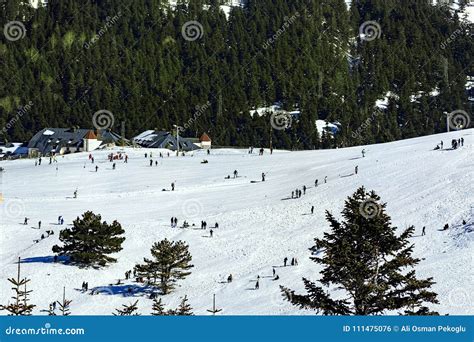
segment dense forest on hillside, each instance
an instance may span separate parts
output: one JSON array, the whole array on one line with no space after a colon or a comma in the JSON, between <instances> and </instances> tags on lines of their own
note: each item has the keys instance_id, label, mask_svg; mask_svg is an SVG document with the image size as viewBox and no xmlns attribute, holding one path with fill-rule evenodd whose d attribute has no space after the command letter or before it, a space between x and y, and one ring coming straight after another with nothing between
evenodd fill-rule
<instances>
[{"instance_id":1,"label":"dense forest on hillside","mask_svg":"<svg viewBox=\"0 0 474 342\"><path fill-rule=\"evenodd\" d=\"M471 108L465 88L466 77L473 74L474 45L472 41L472 27L462 23L454 12L445 7L431 5L428 0L354 0L349 10L343 0L249 0L243 8L234 7L228 17L219 8L220 0L192 0L172 8L163 0L118 1L114 0L87 0L79 1L49 0L49 5L33 10L25 0L0 0L0 24L3 28L9 21L20 21L27 28L23 38L13 41L0 34L0 127L11 126L1 133L10 141L25 141L43 127L92 127L92 116L97 110L105 109L113 113L115 118L114 130L120 133L121 123L125 121L126 136L130 138L147 129L172 129L173 125L191 122L184 135L195 136L207 130L217 145L268 145L271 137L275 146L283 148L323 148L364 143L382 142L440 132L446 129L445 112L462 109L470 112ZM300 109L300 117L286 130L272 130L268 117L249 116L251 108L270 105L278 101L288 110ZM315 119L340 122L341 130L334 139L317 135ZM380 25L380 36L375 39L360 39L359 28L369 20ZM196 38L183 39L183 24L196 20L202 27ZM388 91L391 95L386 109L374 114L376 101L383 98ZM354 134L368 119L370 123L361 134ZM30 102L30 109L18 112Z\"/></svg>"}]
</instances>

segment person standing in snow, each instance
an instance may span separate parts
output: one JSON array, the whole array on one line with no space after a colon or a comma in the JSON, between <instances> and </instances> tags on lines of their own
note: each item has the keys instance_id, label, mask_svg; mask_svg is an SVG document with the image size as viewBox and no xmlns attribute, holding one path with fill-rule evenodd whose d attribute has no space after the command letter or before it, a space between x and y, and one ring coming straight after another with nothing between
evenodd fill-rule
<instances>
[{"instance_id":1,"label":"person standing in snow","mask_svg":"<svg viewBox=\"0 0 474 342\"><path fill-rule=\"evenodd\" d=\"M421 233L422 236L426 235L425 231L426 227L424 225L422 229L422 235Z\"/></svg>"},{"instance_id":2,"label":"person standing in snow","mask_svg":"<svg viewBox=\"0 0 474 342\"><path fill-rule=\"evenodd\" d=\"M324 183L327 183L327 176L325 176L324 181Z\"/></svg>"},{"instance_id":3,"label":"person standing in snow","mask_svg":"<svg viewBox=\"0 0 474 342\"><path fill-rule=\"evenodd\" d=\"M233 173L234 179L238 177L238 171L236 170L235 169Z\"/></svg>"},{"instance_id":4,"label":"person standing in snow","mask_svg":"<svg viewBox=\"0 0 474 342\"><path fill-rule=\"evenodd\" d=\"M60 225L62 216L59 216L58 219L58 225Z\"/></svg>"},{"instance_id":5,"label":"person standing in snow","mask_svg":"<svg viewBox=\"0 0 474 342\"><path fill-rule=\"evenodd\" d=\"M265 175L266 177L265 173L262 173L262 182L265 182Z\"/></svg>"},{"instance_id":6,"label":"person standing in snow","mask_svg":"<svg viewBox=\"0 0 474 342\"><path fill-rule=\"evenodd\" d=\"M98 168L99 168L96 164L95 168L95 172L98 172Z\"/></svg>"},{"instance_id":7,"label":"person standing in snow","mask_svg":"<svg viewBox=\"0 0 474 342\"><path fill-rule=\"evenodd\" d=\"M175 189L175 183L174 182L172 183L171 184L172 191L176 190Z\"/></svg>"},{"instance_id":8,"label":"person standing in snow","mask_svg":"<svg viewBox=\"0 0 474 342\"><path fill-rule=\"evenodd\" d=\"M460 141L462 147L464 144L464 138L461 138Z\"/></svg>"},{"instance_id":9,"label":"person standing in snow","mask_svg":"<svg viewBox=\"0 0 474 342\"><path fill-rule=\"evenodd\" d=\"M312 206L311 209L311 214L314 214L314 206Z\"/></svg>"},{"instance_id":10,"label":"person standing in snow","mask_svg":"<svg viewBox=\"0 0 474 342\"><path fill-rule=\"evenodd\" d=\"M355 174L358 174L358 166L355 166Z\"/></svg>"},{"instance_id":11,"label":"person standing in snow","mask_svg":"<svg viewBox=\"0 0 474 342\"><path fill-rule=\"evenodd\" d=\"M219 228L219 225L217 221L215 224L215 227L216 229Z\"/></svg>"},{"instance_id":12,"label":"person standing in snow","mask_svg":"<svg viewBox=\"0 0 474 342\"><path fill-rule=\"evenodd\" d=\"M154 160L150 159L149 164L150 167L153 166L153 161Z\"/></svg>"},{"instance_id":13,"label":"person standing in snow","mask_svg":"<svg viewBox=\"0 0 474 342\"><path fill-rule=\"evenodd\" d=\"M294 191L292 191L291 193L291 197L293 200L294 196Z\"/></svg>"},{"instance_id":14,"label":"person standing in snow","mask_svg":"<svg viewBox=\"0 0 474 342\"><path fill-rule=\"evenodd\" d=\"M365 149L364 148L361 152L362 154L363 159L365 156Z\"/></svg>"},{"instance_id":15,"label":"person standing in snow","mask_svg":"<svg viewBox=\"0 0 474 342\"><path fill-rule=\"evenodd\" d=\"M29 218L25 217L24 220L24 225L27 225L28 223Z\"/></svg>"},{"instance_id":16,"label":"person standing in snow","mask_svg":"<svg viewBox=\"0 0 474 342\"><path fill-rule=\"evenodd\" d=\"M440 144L441 148L442 150L443 148L443 142L442 140Z\"/></svg>"},{"instance_id":17,"label":"person standing in snow","mask_svg":"<svg viewBox=\"0 0 474 342\"><path fill-rule=\"evenodd\" d=\"M115 170L116 168L116 163L114 162L112 166L112 169Z\"/></svg>"},{"instance_id":18,"label":"person standing in snow","mask_svg":"<svg viewBox=\"0 0 474 342\"><path fill-rule=\"evenodd\" d=\"M255 290L259 289L259 281L258 279L255 285Z\"/></svg>"},{"instance_id":19,"label":"person standing in snow","mask_svg":"<svg viewBox=\"0 0 474 342\"><path fill-rule=\"evenodd\" d=\"M42 223L40 220L38 223L38 229L41 229L41 225Z\"/></svg>"},{"instance_id":20,"label":"person standing in snow","mask_svg":"<svg viewBox=\"0 0 474 342\"><path fill-rule=\"evenodd\" d=\"M175 227L174 226L174 217L171 217L171 228Z\"/></svg>"},{"instance_id":21,"label":"person standing in snow","mask_svg":"<svg viewBox=\"0 0 474 342\"><path fill-rule=\"evenodd\" d=\"M318 185L318 179L316 179L315 182L315 187L319 186Z\"/></svg>"},{"instance_id":22,"label":"person standing in snow","mask_svg":"<svg viewBox=\"0 0 474 342\"><path fill-rule=\"evenodd\" d=\"M76 189L73 194L73 197L76 199L77 198L78 190Z\"/></svg>"},{"instance_id":23,"label":"person standing in snow","mask_svg":"<svg viewBox=\"0 0 474 342\"><path fill-rule=\"evenodd\" d=\"M307 189L305 185L303 187L303 194L304 196L306 192L306 188Z\"/></svg>"},{"instance_id":24,"label":"person standing in snow","mask_svg":"<svg viewBox=\"0 0 474 342\"><path fill-rule=\"evenodd\" d=\"M174 226L177 227L178 221L178 220L175 216L174 221Z\"/></svg>"},{"instance_id":25,"label":"person standing in snow","mask_svg":"<svg viewBox=\"0 0 474 342\"><path fill-rule=\"evenodd\" d=\"M232 282L233 278L232 274L230 274L227 279L227 282L230 283Z\"/></svg>"},{"instance_id":26,"label":"person standing in snow","mask_svg":"<svg viewBox=\"0 0 474 342\"><path fill-rule=\"evenodd\" d=\"M288 266L287 265L288 258L286 256L284 259L284 267Z\"/></svg>"},{"instance_id":27,"label":"person standing in snow","mask_svg":"<svg viewBox=\"0 0 474 342\"><path fill-rule=\"evenodd\" d=\"M212 239L213 235L213 229L210 229L210 236Z\"/></svg>"}]
</instances>

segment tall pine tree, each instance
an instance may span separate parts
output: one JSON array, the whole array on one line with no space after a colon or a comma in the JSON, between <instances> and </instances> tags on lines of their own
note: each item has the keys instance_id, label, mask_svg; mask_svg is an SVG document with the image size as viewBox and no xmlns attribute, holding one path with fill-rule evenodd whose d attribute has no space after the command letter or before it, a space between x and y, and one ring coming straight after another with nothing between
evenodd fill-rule
<instances>
[{"instance_id":1,"label":"tall pine tree","mask_svg":"<svg viewBox=\"0 0 474 342\"><path fill-rule=\"evenodd\" d=\"M437 304L436 294L429 289L434 282L431 278L418 280L413 269L420 261L412 256L413 246L409 240L415 231L413 226L407 228L398 237L396 234L397 228L392 226L391 221L385 210L386 206L374 192L367 192L363 186L346 200L342 215L344 220L340 222L330 212L325 213L331 228L330 232L324 233L324 238L315 238L315 245L311 250L316 253L310 259L323 267L318 285L307 278L303 278L307 294L302 295L282 286L283 296L293 304L301 308L315 310L325 315L377 315L396 311L402 314L437 314L426 307L425 303ZM338 295L331 296L330 291L336 291Z\"/></svg>"}]
</instances>

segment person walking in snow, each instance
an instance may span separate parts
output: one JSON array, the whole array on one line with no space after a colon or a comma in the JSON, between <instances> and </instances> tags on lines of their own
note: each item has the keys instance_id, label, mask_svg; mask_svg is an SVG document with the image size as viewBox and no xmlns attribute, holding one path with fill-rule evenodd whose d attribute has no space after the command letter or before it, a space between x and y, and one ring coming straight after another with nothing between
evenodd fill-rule
<instances>
[{"instance_id":1,"label":"person walking in snow","mask_svg":"<svg viewBox=\"0 0 474 342\"><path fill-rule=\"evenodd\" d=\"M442 140L440 144L441 148L442 150L443 148L443 142Z\"/></svg>"},{"instance_id":2,"label":"person walking in snow","mask_svg":"<svg viewBox=\"0 0 474 342\"><path fill-rule=\"evenodd\" d=\"M77 194L78 190L76 189L73 194L73 197L76 198L77 198Z\"/></svg>"},{"instance_id":3,"label":"person walking in snow","mask_svg":"<svg viewBox=\"0 0 474 342\"><path fill-rule=\"evenodd\" d=\"M426 227L424 225L422 229L422 235L421 233L422 236L426 235L425 231Z\"/></svg>"},{"instance_id":4,"label":"person walking in snow","mask_svg":"<svg viewBox=\"0 0 474 342\"><path fill-rule=\"evenodd\" d=\"M365 149L364 148L361 152L362 154L363 159L365 156Z\"/></svg>"},{"instance_id":5,"label":"person walking in snow","mask_svg":"<svg viewBox=\"0 0 474 342\"><path fill-rule=\"evenodd\" d=\"M255 285L255 290L259 289L259 281L258 279Z\"/></svg>"},{"instance_id":6,"label":"person walking in snow","mask_svg":"<svg viewBox=\"0 0 474 342\"><path fill-rule=\"evenodd\" d=\"M266 177L265 173L262 173L262 182L265 182L265 175Z\"/></svg>"},{"instance_id":7,"label":"person walking in snow","mask_svg":"<svg viewBox=\"0 0 474 342\"><path fill-rule=\"evenodd\" d=\"M174 217L171 217L171 228L175 227L174 226Z\"/></svg>"},{"instance_id":8,"label":"person walking in snow","mask_svg":"<svg viewBox=\"0 0 474 342\"><path fill-rule=\"evenodd\" d=\"M287 265L288 258L286 256L284 259L284 267L288 266Z\"/></svg>"},{"instance_id":9,"label":"person walking in snow","mask_svg":"<svg viewBox=\"0 0 474 342\"><path fill-rule=\"evenodd\" d=\"M232 274L230 274L227 279L227 282L230 283L232 282L233 278Z\"/></svg>"},{"instance_id":10,"label":"person walking in snow","mask_svg":"<svg viewBox=\"0 0 474 342\"><path fill-rule=\"evenodd\" d=\"M95 172L98 172L98 168L99 168L96 164L95 168Z\"/></svg>"},{"instance_id":11,"label":"person walking in snow","mask_svg":"<svg viewBox=\"0 0 474 342\"><path fill-rule=\"evenodd\" d=\"M236 170L235 169L233 173L234 179L238 177L238 171Z\"/></svg>"},{"instance_id":12,"label":"person walking in snow","mask_svg":"<svg viewBox=\"0 0 474 342\"><path fill-rule=\"evenodd\" d=\"M464 138L461 138L460 141L461 146L465 145L464 144Z\"/></svg>"},{"instance_id":13,"label":"person walking in snow","mask_svg":"<svg viewBox=\"0 0 474 342\"><path fill-rule=\"evenodd\" d=\"M176 190L175 189L175 183L174 182L172 183L171 184L172 191Z\"/></svg>"},{"instance_id":14,"label":"person walking in snow","mask_svg":"<svg viewBox=\"0 0 474 342\"><path fill-rule=\"evenodd\" d=\"M216 229L219 228L219 225L217 221L215 224L215 227Z\"/></svg>"},{"instance_id":15,"label":"person walking in snow","mask_svg":"<svg viewBox=\"0 0 474 342\"><path fill-rule=\"evenodd\" d=\"M355 166L355 174L358 174L358 166Z\"/></svg>"},{"instance_id":16,"label":"person walking in snow","mask_svg":"<svg viewBox=\"0 0 474 342\"><path fill-rule=\"evenodd\" d=\"M38 223L38 229L41 229L41 225L42 223L40 220Z\"/></svg>"},{"instance_id":17,"label":"person walking in snow","mask_svg":"<svg viewBox=\"0 0 474 342\"><path fill-rule=\"evenodd\" d=\"M125 163L128 163L128 155L125 155Z\"/></svg>"},{"instance_id":18,"label":"person walking in snow","mask_svg":"<svg viewBox=\"0 0 474 342\"><path fill-rule=\"evenodd\" d=\"M306 188L307 189L305 185L303 187L303 194L304 196L306 192Z\"/></svg>"},{"instance_id":19,"label":"person walking in snow","mask_svg":"<svg viewBox=\"0 0 474 342\"><path fill-rule=\"evenodd\" d=\"M24 220L24 225L27 225L28 223L29 218L25 217Z\"/></svg>"},{"instance_id":20,"label":"person walking in snow","mask_svg":"<svg viewBox=\"0 0 474 342\"><path fill-rule=\"evenodd\" d=\"M324 181L325 185L327 182L327 176L325 176Z\"/></svg>"},{"instance_id":21,"label":"person walking in snow","mask_svg":"<svg viewBox=\"0 0 474 342\"><path fill-rule=\"evenodd\" d=\"M58 219L58 225L60 225L62 216L59 216Z\"/></svg>"},{"instance_id":22,"label":"person walking in snow","mask_svg":"<svg viewBox=\"0 0 474 342\"><path fill-rule=\"evenodd\" d=\"M294 264L295 266L299 264L298 263L296 256L294 259Z\"/></svg>"},{"instance_id":23,"label":"person walking in snow","mask_svg":"<svg viewBox=\"0 0 474 342\"><path fill-rule=\"evenodd\" d=\"M314 214L314 206L312 206L311 209L311 214Z\"/></svg>"},{"instance_id":24,"label":"person walking in snow","mask_svg":"<svg viewBox=\"0 0 474 342\"><path fill-rule=\"evenodd\" d=\"M315 187L319 186L318 185L318 179L316 179L315 182Z\"/></svg>"},{"instance_id":25,"label":"person walking in snow","mask_svg":"<svg viewBox=\"0 0 474 342\"><path fill-rule=\"evenodd\" d=\"M177 227L178 221L178 220L175 216L174 221L174 226Z\"/></svg>"},{"instance_id":26,"label":"person walking in snow","mask_svg":"<svg viewBox=\"0 0 474 342\"><path fill-rule=\"evenodd\" d=\"M114 162L112 166L112 169L115 170L116 168L116 163Z\"/></svg>"},{"instance_id":27,"label":"person walking in snow","mask_svg":"<svg viewBox=\"0 0 474 342\"><path fill-rule=\"evenodd\" d=\"M212 239L213 235L213 231L214 230L210 229L210 236Z\"/></svg>"},{"instance_id":28,"label":"person walking in snow","mask_svg":"<svg viewBox=\"0 0 474 342\"><path fill-rule=\"evenodd\" d=\"M150 167L153 166L153 161L151 158L149 162L150 164L149 165Z\"/></svg>"}]
</instances>

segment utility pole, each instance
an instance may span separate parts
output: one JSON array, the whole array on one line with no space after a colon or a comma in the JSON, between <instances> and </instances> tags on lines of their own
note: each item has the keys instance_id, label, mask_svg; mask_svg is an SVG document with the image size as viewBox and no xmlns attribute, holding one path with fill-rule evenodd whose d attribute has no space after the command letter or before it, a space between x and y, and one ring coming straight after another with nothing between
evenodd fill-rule
<instances>
[{"instance_id":1,"label":"utility pole","mask_svg":"<svg viewBox=\"0 0 474 342\"><path fill-rule=\"evenodd\" d=\"M446 119L447 131L449 134L450 130L450 121L451 113L445 112L442 114L446 115Z\"/></svg>"},{"instance_id":2,"label":"utility pole","mask_svg":"<svg viewBox=\"0 0 474 342\"><path fill-rule=\"evenodd\" d=\"M177 143L177 156L179 156L179 146L180 148L179 141L179 130L183 129L184 128L178 125L174 125L172 126L176 127L176 131Z\"/></svg>"},{"instance_id":3,"label":"utility pole","mask_svg":"<svg viewBox=\"0 0 474 342\"><path fill-rule=\"evenodd\" d=\"M216 295L214 293L213 298L213 306L212 310L206 310L209 312L213 314L214 316L217 313L222 311L222 309L217 309L215 303L215 299Z\"/></svg>"}]
</instances>

